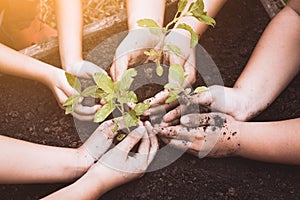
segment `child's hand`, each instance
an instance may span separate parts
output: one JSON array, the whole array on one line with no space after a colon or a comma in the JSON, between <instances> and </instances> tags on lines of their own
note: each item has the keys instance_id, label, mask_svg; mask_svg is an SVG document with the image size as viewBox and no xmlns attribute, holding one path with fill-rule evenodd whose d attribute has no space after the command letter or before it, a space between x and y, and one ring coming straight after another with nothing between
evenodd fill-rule
<instances>
[{"instance_id":1,"label":"child's hand","mask_svg":"<svg viewBox=\"0 0 300 200\"><path fill-rule=\"evenodd\" d=\"M107 74L105 70L93 63L88 61L82 60L80 60L68 66L66 66L64 67L67 72L79 78L88 79L92 79L93 74L100 72L106 74Z\"/></svg>"},{"instance_id":2,"label":"child's hand","mask_svg":"<svg viewBox=\"0 0 300 200\"><path fill-rule=\"evenodd\" d=\"M91 169L97 173L99 178L102 182L102 185L105 191L106 191L130 181L143 175L147 168L150 164L154 158L158 149L158 142L156 136L152 133L152 129L148 123L147 127L141 126L136 129L129 134L125 139L112 149L104 155L101 158ZM141 141L138 152L133 155L129 155L130 151L139 141Z\"/></svg>"},{"instance_id":3,"label":"child's hand","mask_svg":"<svg viewBox=\"0 0 300 200\"><path fill-rule=\"evenodd\" d=\"M49 79L47 82L47 84L54 94L59 105L63 108L63 106L62 106L67 99L71 96L75 94L78 94L78 92L70 86L66 78L64 70L57 68L53 68L53 73L49 74ZM98 109L100 109L101 105L95 105L91 107L87 106L83 106L80 101L79 103L76 107L72 115L76 118L83 121L89 121L93 120L94 116Z\"/></svg>"}]
</instances>

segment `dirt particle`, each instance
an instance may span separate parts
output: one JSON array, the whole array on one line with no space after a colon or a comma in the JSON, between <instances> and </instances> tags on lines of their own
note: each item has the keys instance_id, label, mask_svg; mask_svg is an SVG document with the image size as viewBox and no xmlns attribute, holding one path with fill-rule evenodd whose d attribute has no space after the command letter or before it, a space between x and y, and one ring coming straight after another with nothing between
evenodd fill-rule
<instances>
[{"instance_id":1,"label":"dirt particle","mask_svg":"<svg viewBox=\"0 0 300 200\"><path fill-rule=\"evenodd\" d=\"M222 118L218 115L214 116L213 118L215 126L220 127L222 127L224 124L224 119Z\"/></svg>"},{"instance_id":2,"label":"dirt particle","mask_svg":"<svg viewBox=\"0 0 300 200\"><path fill-rule=\"evenodd\" d=\"M213 126L212 129L212 131L215 131L216 130L216 126Z\"/></svg>"},{"instance_id":3,"label":"dirt particle","mask_svg":"<svg viewBox=\"0 0 300 200\"><path fill-rule=\"evenodd\" d=\"M231 138L232 137L228 137L227 140L230 140Z\"/></svg>"},{"instance_id":4,"label":"dirt particle","mask_svg":"<svg viewBox=\"0 0 300 200\"><path fill-rule=\"evenodd\" d=\"M226 132L223 132L224 137L226 134Z\"/></svg>"},{"instance_id":5,"label":"dirt particle","mask_svg":"<svg viewBox=\"0 0 300 200\"><path fill-rule=\"evenodd\" d=\"M237 133L238 132L234 132L233 131L232 136L235 136Z\"/></svg>"}]
</instances>

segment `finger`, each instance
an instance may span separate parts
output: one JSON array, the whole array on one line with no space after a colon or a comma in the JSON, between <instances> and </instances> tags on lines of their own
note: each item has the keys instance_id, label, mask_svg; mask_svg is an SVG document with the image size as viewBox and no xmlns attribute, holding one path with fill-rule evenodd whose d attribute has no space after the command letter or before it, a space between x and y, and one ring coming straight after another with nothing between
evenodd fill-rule
<instances>
[{"instance_id":1,"label":"finger","mask_svg":"<svg viewBox=\"0 0 300 200\"><path fill-rule=\"evenodd\" d=\"M165 144L169 145L174 148L184 151L186 151L190 148L192 147L192 142L187 141L183 140L172 139L161 137L161 139Z\"/></svg>"},{"instance_id":2,"label":"finger","mask_svg":"<svg viewBox=\"0 0 300 200\"><path fill-rule=\"evenodd\" d=\"M189 114L182 117L181 120L180 119L182 125L189 127L210 126L208 125L213 126L222 127L226 121L225 117L220 113L209 113L197 114L193 113L195 114Z\"/></svg>"},{"instance_id":3,"label":"finger","mask_svg":"<svg viewBox=\"0 0 300 200\"><path fill-rule=\"evenodd\" d=\"M57 101L58 102L60 107L63 108L65 108L62 106L64 103L68 98L66 94L61 90L57 88L55 88L54 93L55 93L55 97Z\"/></svg>"},{"instance_id":4,"label":"finger","mask_svg":"<svg viewBox=\"0 0 300 200\"><path fill-rule=\"evenodd\" d=\"M157 132L158 130L159 135L163 137L173 139L184 140L193 142L195 140L200 140L204 139L205 135L205 129L204 127L190 128L178 125L177 126L165 127L166 128L162 127L156 129Z\"/></svg>"},{"instance_id":5,"label":"finger","mask_svg":"<svg viewBox=\"0 0 300 200\"><path fill-rule=\"evenodd\" d=\"M163 105L158 105L153 107L149 109L144 113L146 116L153 115L159 115L157 114L163 115L170 110L176 107L177 105L178 107L178 101L174 101L174 102L162 104Z\"/></svg>"},{"instance_id":6,"label":"finger","mask_svg":"<svg viewBox=\"0 0 300 200\"><path fill-rule=\"evenodd\" d=\"M115 123L111 120L110 120L101 124L88 139L83 145L92 157L96 160L100 158L107 150L112 144L113 140L117 133L112 131L114 129L115 125Z\"/></svg>"},{"instance_id":7,"label":"finger","mask_svg":"<svg viewBox=\"0 0 300 200\"><path fill-rule=\"evenodd\" d=\"M180 124L180 119L175 119L175 120L168 122L162 122L160 125L160 127L164 127L175 126Z\"/></svg>"},{"instance_id":8,"label":"finger","mask_svg":"<svg viewBox=\"0 0 300 200\"><path fill-rule=\"evenodd\" d=\"M210 107L210 106L213 101L212 92L211 94L211 89L208 89L210 90L206 92L202 92L192 96L190 99L190 102L196 104L204 105Z\"/></svg>"},{"instance_id":9,"label":"finger","mask_svg":"<svg viewBox=\"0 0 300 200\"><path fill-rule=\"evenodd\" d=\"M150 122L146 121L145 123L145 127L149 135L150 139L150 153L148 157L148 165L152 162L156 154L159 147L158 141L156 136L153 131L154 128L153 127Z\"/></svg>"},{"instance_id":10,"label":"finger","mask_svg":"<svg viewBox=\"0 0 300 200\"><path fill-rule=\"evenodd\" d=\"M150 146L150 142L148 134L147 133L145 134L144 135L142 139L138 149L138 153L145 155L148 155L149 154Z\"/></svg>"},{"instance_id":11,"label":"finger","mask_svg":"<svg viewBox=\"0 0 300 200\"><path fill-rule=\"evenodd\" d=\"M184 87L189 87L193 84L195 83L196 79L196 69L195 65L196 67L195 53L193 50L191 54L186 61L183 66L184 66L185 75L186 74L188 75L186 79L185 80Z\"/></svg>"},{"instance_id":12,"label":"finger","mask_svg":"<svg viewBox=\"0 0 300 200\"><path fill-rule=\"evenodd\" d=\"M186 59L184 57L175 55L175 54L171 52L167 53L169 54L169 59L170 65L177 64L182 65L180 66L184 66L184 65L186 61Z\"/></svg>"},{"instance_id":13,"label":"finger","mask_svg":"<svg viewBox=\"0 0 300 200\"><path fill-rule=\"evenodd\" d=\"M145 127L141 126L138 127L138 128L134 130L130 133L127 136L124 140L117 145L118 149L119 149L128 153L140 140L146 133L146 131Z\"/></svg>"},{"instance_id":14,"label":"finger","mask_svg":"<svg viewBox=\"0 0 300 200\"><path fill-rule=\"evenodd\" d=\"M150 107L151 106L164 103L166 99L167 99L169 95L169 91L166 89L156 94L155 96L145 100L144 102L148 102L150 103Z\"/></svg>"},{"instance_id":15,"label":"finger","mask_svg":"<svg viewBox=\"0 0 300 200\"><path fill-rule=\"evenodd\" d=\"M177 107L169 112L165 115L164 114L163 121L167 123L175 120L180 118L182 113L183 113L187 110L187 106L183 105L181 105Z\"/></svg>"},{"instance_id":16,"label":"finger","mask_svg":"<svg viewBox=\"0 0 300 200\"><path fill-rule=\"evenodd\" d=\"M92 115L96 113L101 107L101 105L96 105L89 107L91 106L84 106L81 104L77 104L76 108L75 106L74 112L80 115Z\"/></svg>"},{"instance_id":17,"label":"finger","mask_svg":"<svg viewBox=\"0 0 300 200\"><path fill-rule=\"evenodd\" d=\"M114 81L118 81L121 80L122 76L127 69L128 67L128 56L124 55L120 57L115 56L115 58L110 70L110 75L111 73L112 78Z\"/></svg>"},{"instance_id":18,"label":"finger","mask_svg":"<svg viewBox=\"0 0 300 200\"><path fill-rule=\"evenodd\" d=\"M93 121L94 117L93 113L92 115L85 115L77 114L76 112L72 112L71 115L77 119L81 121Z\"/></svg>"}]
</instances>

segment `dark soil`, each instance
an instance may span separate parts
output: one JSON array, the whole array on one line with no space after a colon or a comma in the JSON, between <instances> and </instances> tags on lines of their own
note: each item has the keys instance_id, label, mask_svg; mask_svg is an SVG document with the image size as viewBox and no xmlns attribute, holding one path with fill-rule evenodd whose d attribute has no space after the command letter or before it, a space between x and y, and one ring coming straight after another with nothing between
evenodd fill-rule
<instances>
[{"instance_id":1,"label":"dark soil","mask_svg":"<svg viewBox=\"0 0 300 200\"><path fill-rule=\"evenodd\" d=\"M113 190L105 195L102 199L232 199L300 199L300 167L263 163L240 158L211 159L207 158L201 159L185 154L169 166L157 171L148 173L142 178ZM0 109L0 133L15 138L43 144L68 147L78 147L81 143L75 128L73 117L65 116L63 111L59 108L50 90L39 83L9 76L1 76L0 81L1 100ZM202 37L200 42L210 54L218 66L226 86L232 86L244 67L255 45L268 22L269 18L258 0L245 1L233 0L228 2L217 18L218 25L213 29L208 30L206 34ZM254 120L267 121L294 118L300 116L300 76L296 78L272 105ZM0 193L1 199L36 199L46 195L64 186L63 184L41 184L37 185L0 185ZM117 24L114 29L104 30L102 34L90 39L85 42L85 53L89 52L95 43L99 43L113 34L126 29L126 24ZM59 67L59 60L56 52L51 55L42 59ZM106 55L111 54L109 48Z\"/></svg>"}]
</instances>

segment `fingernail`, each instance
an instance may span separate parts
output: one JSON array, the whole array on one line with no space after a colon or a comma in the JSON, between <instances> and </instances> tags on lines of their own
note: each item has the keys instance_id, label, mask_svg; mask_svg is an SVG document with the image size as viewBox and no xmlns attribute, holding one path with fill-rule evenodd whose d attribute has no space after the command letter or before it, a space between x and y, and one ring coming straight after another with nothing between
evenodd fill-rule
<instances>
[{"instance_id":1,"label":"fingernail","mask_svg":"<svg viewBox=\"0 0 300 200\"><path fill-rule=\"evenodd\" d=\"M190 119L188 117L184 116L181 118L181 122L185 124L189 123L190 121Z\"/></svg>"}]
</instances>

